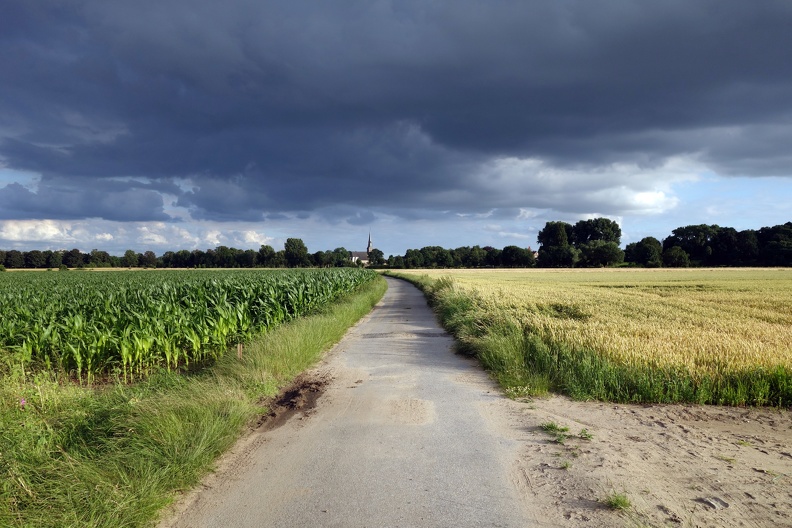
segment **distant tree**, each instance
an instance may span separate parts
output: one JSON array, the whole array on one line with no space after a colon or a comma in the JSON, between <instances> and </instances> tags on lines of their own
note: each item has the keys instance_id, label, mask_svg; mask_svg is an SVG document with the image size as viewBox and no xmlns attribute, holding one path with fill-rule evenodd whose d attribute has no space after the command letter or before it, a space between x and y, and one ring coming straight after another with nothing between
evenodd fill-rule
<instances>
[{"instance_id":1,"label":"distant tree","mask_svg":"<svg viewBox=\"0 0 792 528\"><path fill-rule=\"evenodd\" d=\"M301 238L288 238L285 243L284 250L285 259L288 267L292 268L299 267L304 267L309 265L308 252L307 248Z\"/></svg>"},{"instance_id":2,"label":"distant tree","mask_svg":"<svg viewBox=\"0 0 792 528\"><path fill-rule=\"evenodd\" d=\"M495 248L491 246L485 246L483 249L486 255L484 261L484 266L495 267L500 267L502 264L501 260L502 254L502 250Z\"/></svg>"},{"instance_id":3,"label":"distant tree","mask_svg":"<svg viewBox=\"0 0 792 528\"><path fill-rule=\"evenodd\" d=\"M196 249L191 252L191 261L193 266L197 268L202 268L211 267L212 263L210 255L202 250Z\"/></svg>"},{"instance_id":4,"label":"distant tree","mask_svg":"<svg viewBox=\"0 0 792 528\"><path fill-rule=\"evenodd\" d=\"M273 259L275 255L275 250L269 245L261 245L261 246L258 252L257 261L257 265L263 267L274 267L273 263Z\"/></svg>"},{"instance_id":5,"label":"distant tree","mask_svg":"<svg viewBox=\"0 0 792 528\"><path fill-rule=\"evenodd\" d=\"M464 246L450 250L451 255L453 260L453 267L456 268L464 267L468 267L467 263L469 260L470 251L470 247Z\"/></svg>"},{"instance_id":6,"label":"distant tree","mask_svg":"<svg viewBox=\"0 0 792 528\"><path fill-rule=\"evenodd\" d=\"M518 246L511 245L503 248L501 255L501 264L503 267L516 268L520 268L533 267L535 264L535 259L532 250L518 247Z\"/></svg>"},{"instance_id":7,"label":"distant tree","mask_svg":"<svg viewBox=\"0 0 792 528\"><path fill-rule=\"evenodd\" d=\"M618 223L609 219L600 217L595 219L583 220L578 221L572 228L572 236L568 237L570 242L577 247L592 241L598 241L613 242L618 247L621 241L621 230Z\"/></svg>"},{"instance_id":8,"label":"distant tree","mask_svg":"<svg viewBox=\"0 0 792 528\"><path fill-rule=\"evenodd\" d=\"M6 266L5 265L6 258L7 256L7 252L4 250L0 250L0 265Z\"/></svg>"},{"instance_id":9,"label":"distant tree","mask_svg":"<svg viewBox=\"0 0 792 528\"><path fill-rule=\"evenodd\" d=\"M235 256L236 260L236 266L243 268L251 268L255 267L256 263L257 256L257 252L252 249L247 250L243 251L240 250Z\"/></svg>"},{"instance_id":10,"label":"distant tree","mask_svg":"<svg viewBox=\"0 0 792 528\"><path fill-rule=\"evenodd\" d=\"M86 263L85 255L77 248L64 252L62 259L63 264L70 268L74 268L83 267Z\"/></svg>"},{"instance_id":11,"label":"distant tree","mask_svg":"<svg viewBox=\"0 0 792 528\"><path fill-rule=\"evenodd\" d=\"M175 265L176 255L173 251L166 251L160 258L163 268L173 268L178 267Z\"/></svg>"},{"instance_id":12,"label":"distant tree","mask_svg":"<svg viewBox=\"0 0 792 528\"><path fill-rule=\"evenodd\" d=\"M11 269L20 269L25 267L25 261L23 253L17 250L10 250L6 252L5 267Z\"/></svg>"},{"instance_id":13,"label":"distant tree","mask_svg":"<svg viewBox=\"0 0 792 528\"><path fill-rule=\"evenodd\" d=\"M739 235L736 229L728 227L720 227L716 232L710 241L711 255L708 264L718 266L735 266L739 258Z\"/></svg>"},{"instance_id":14,"label":"distant tree","mask_svg":"<svg viewBox=\"0 0 792 528\"><path fill-rule=\"evenodd\" d=\"M111 263L110 256L108 252L96 249L94 249L90 252L89 261L89 265L93 267L110 267Z\"/></svg>"},{"instance_id":15,"label":"distant tree","mask_svg":"<svg viewBox=\"0 0 792 528\"><path fill-rule=\"evenodd\" d=\"M32 250L24 254L25 267L30 268L42 268L46 267L46 257L42 251L38 250Z\"/></svg>"},{"instance_id":16,"label":"distant tree","mask_svg":"<svg viewBox=\"0 0 792 528\"><path fill-rule=\"evenodd\" d=\"M559 246L539 247L537 265L546 268L573 267L580 260L580 251L572 246L568 244L564 246Z\"/></svg>"},{"instance_id":17,"label":"distant tree","mask_svg":"<svg viewBox=\"0 0 792 528\"><path fill-rule=\"evenodd\" d=\"M698 266L709 265L713 251L712 244L713 239L720 229L718 225L709 225L701 224L681 227L673 230L671 235L663 241L663 247L664 251L674 246L679 246L688 254L691 264Z\"/></svg>"},{"instance_id":18,"label":"distant tree","mask_svg":"<svg viewBox=\"0 0 792 528\"><path fill-rule=\"evenodd\" d=\"M736 265L741 266L753 266L757 265L760 253L759 248L759 243L756 231L748 229L738 232L737 239L737 254Z\"/></svg>"},{"instance_id":19,"label":"distant tree","mask_svg":"<svg viewBox=\"0 0 792 528\"><path fill-rule=\"evenodd\" d=\"M418 250L414 249L408 249L405 254L404 259L404 266L407 268L419 268L424 267L424 258L422 252Z\"/></svg>"},{"instance_id":20,"label":"distant tree","mask_svg":"<svg viewBox=\"0 0 792 528\"><path fill-rule=\"evenodd\" d=\"M59 251L50 251L45 253L47 258L47 262L46 266L50 268L59 268L62 264L62 253Z\"/></svg>"},{"instance_id":21,"label":"distant tree","mask_svg":"<svg viewBox=\"0 0 792 528\"><path fill-rule=\"evenodd\" d=\"M448 249L441 248L435 252L435 267L444 268L454 268L454 259L452 253Z\"/></svg>"},{"instance_id":22,"label":"distant tree","mask_svg":"<svg viewBox=\"0 0 792 528\"><path fill-rule=\"evenodd\" d=\"M139 259L139 263L141 267L151 268L156 267L157 262L157 258L155 252L148 250L150 251L145 251Z\"/></svg>"},{"instance_id":23,"label":"distant tree","mask_svg":"<svg viewBox=\"0 0 792 528\"><path fill-rule=\"evenodd\" d=\"M575 265L579 259L580 252L569 243L574 238L574 230L573 226L565 222L550 221L546 223L544 228L539 231L537 238L540 245L538 253L538 265L542 267L571 267Z\"/></svg>"},{"instance_id":24,"label":"distant tree","mask_svg":"<svg viewBox=\"0 0 792 528\"><path fill-rule=\"evenodd\" d=\"M285 252L285 250L280 250L275 253L271 261L271 267L278 268L283 268L287 266L287 262Z\"/></svg>"},{"instance_id":25,"label":"distant tree","mask_svg":"<svg viewBox=\"0 0 792 528\"><path fill-rule=\"evenodd\" d=\"M689 256L680 246L673 246L663 250L663 264L667 267L689 267L690 263Z\"/></svg>"},{"instance_id":26,"label":"distant tree","mask_svg":"<svg viewBox=\"0 0 792 528\"><path fill-rule=\"evenodd\" d=\"M616 242L595 239L585 243L580 244L578 248L580 255L579 266L584 267L606 267L615 265L624 261L624 251L621 250Z\"/></svg>"},{"instance_id":27,"label":"distant tree","mask_svg":"<svg viewBox=\"0 0 792 528\"><path fill-rule=\"evenodd\" d=\"M483 249L477 245L474 245L470 250L469 260L465 266L470 267L476 268L484 266L486 263L487 256L487 252Z\"/></svg>"},{"instance_id":28,"label":"distant tree","mask_svg":"<svg viewBox=\"0 0 792 528\"><path fill-rule=\"evenodd\" d=\"M759 258L762 265L769 266L792 266L792 222L787 222L786 224L769 227L764 227L758 230L757 237L759 244Z\"/></svg>"},{"instance_id":29,"label":"distant tree","mask_svg":"<svg viewBox=\"0 0 792 528\"><path fill-rule=\"evenodd\" d=\"M332 252L326 251L316 251L312 256L313 265L322 268L330 266L333 260Z\"/></svg>"},{"instance_id":30,"label":"distant tree","mask_svg":"<svg viewBox=\"0 0 792 528\"><path fill-rule=\"evenodd\" d=\"M391 255L388 259L388 267L396 269L400 269L405 268L404 257L400 256L395 256Z\"/></svg>"},{"instance_id":31,"label":"distant tree","mask_svg":"<svg viewBox=\"0 0 792 528\"><path fill-rule=\"evenodd\" d=\"M214 251L215 261L215 267L224 268L231 268L236 267L236 256L237 250L223 245L217 246Z\"/></svg>"},{"instance_id":32,"label":"distant tree","mask_svg":"<svg viewBox=\"0 0 792 528\"><path fill-rule=\"evenodd\" d=\"M343 247L339 247L332 251L332 259L331 264L335 267L345 267L349 266L353 264L351 260L351 253L347 249Z\"/></svg>"},{"instance_id":33,"label":"distant tree","mask_svg":"<svg viewBox=\"0 0 792 528\"><path fill-rule=\"evenodd\" d=\"M123 265L127 267L134 267L138 266L139 262L138 254L134 250L130 249L126 250L122 259Z\"/></svg>"},{"instance_id":34,"label":"distant tree","mask_svg":"<svg viewBox=\"0 0 792 528\"><path fill-rule=\"evenodd\" d=\"M386 261L385 260L384 254L381 250L374 248L369 254L369 262L371 265L380 266L384 265Z\"/></svg>"},{"instance_id":35,"label":"distant tree","mask_svg":"<svg viewBox=\"0 0 792 528\"><path fill-rule=\"evenodd\" d=\"M648 267L658 267L662 266L662 245L660 241L653 237L645 237L638 242L629 244L625 250L625 261Z\"/></svg>"},{"instance_id":36,"label":"distant tree","mask_svg":"<svg viewBox=\"0 0 792 528\"><path fill-rule=\"evenodd\" d=\"M553 247L564 247L568 245L573 238L573 226L565 222L555 221L551 221L546 223L545 227L538 232L537 239L540 246L540 252L542 247L546 248Z\"/></svg>"}]
</instances>

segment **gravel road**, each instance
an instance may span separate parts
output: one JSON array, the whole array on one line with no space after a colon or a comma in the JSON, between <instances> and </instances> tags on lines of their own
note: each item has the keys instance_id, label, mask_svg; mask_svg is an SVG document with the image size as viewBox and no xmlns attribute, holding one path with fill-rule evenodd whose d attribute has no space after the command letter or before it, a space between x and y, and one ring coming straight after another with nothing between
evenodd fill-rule
<instances>
[{"instance_id":1,"label":"gravel road","mask_svg":"<svg viewBox=\"0 0 792 528\"><path fill-rule=\"evenodd\" d=\"M183 500L162 527L355 527L522 527L532 525L515 476L519 444L503 425L509 418L496 416L502 396L475 361L455 355L452 340L438 325L422 294L410 283L388 278L389 290L374 311L351 330L309 377L324 384L324 390L312 410L297 413L276 429L258 429L239 443L202 487Z\"/></svg>"}]
</instances>

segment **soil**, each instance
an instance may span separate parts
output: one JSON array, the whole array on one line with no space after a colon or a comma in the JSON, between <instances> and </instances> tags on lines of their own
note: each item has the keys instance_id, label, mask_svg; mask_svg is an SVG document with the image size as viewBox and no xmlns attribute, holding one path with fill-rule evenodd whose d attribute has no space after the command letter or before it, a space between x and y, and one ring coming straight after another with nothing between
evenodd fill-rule
<instances>
[{"instance_id":1,"label":"soil","mask_svg":"<svg viewBox=\"0 0 792 528\"><path fill-rule=\"evenodd\" d=\"M539 525L608 527L615 526L748 527L792 527L792 415L789 410L685 405L623 405L595 402L578 402L559 396L523 403L504 400L509 418L502 426L518 432L522 445L520 456L515 465L515 481L532 505ZM615 493L624 493L632 504L619 514L605 505L605 499ZM551 422L569 429L560 441L541 427Z\"/></svg>"},{"instance_id":2,"label":"soil","mask_svg":"<svg viewBox=\"0 0 792 528\"><path fill-rule=\"evenodd\" d=\"M270 411L257 421L255 428L261 431L271 431L280 427L298 413L308 417L316 407L317 401L324 391L329 381L328 375L321 375L316 371L309 371L297 376L288 387L281 391L278 396L270 400L264 400L259 403Z\"/></svg>"}]
</instances>

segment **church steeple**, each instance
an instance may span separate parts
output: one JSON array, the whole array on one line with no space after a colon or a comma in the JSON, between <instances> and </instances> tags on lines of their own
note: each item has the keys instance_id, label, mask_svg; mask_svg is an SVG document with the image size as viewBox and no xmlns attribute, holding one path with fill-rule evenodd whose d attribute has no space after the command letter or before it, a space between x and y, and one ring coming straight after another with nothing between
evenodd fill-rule
<instances>
[{"instance_id":1,"label":"church steeple","mask_svg":"<svg viewBox=\"0 0 792 528\"><path fill-rule=\"evenodd\" d=\"M373 251L373 246L371 236L371 232L369 232L368 242L367 249L367 253L371 253L372 249Z\"/></svg>"}]
</instances>

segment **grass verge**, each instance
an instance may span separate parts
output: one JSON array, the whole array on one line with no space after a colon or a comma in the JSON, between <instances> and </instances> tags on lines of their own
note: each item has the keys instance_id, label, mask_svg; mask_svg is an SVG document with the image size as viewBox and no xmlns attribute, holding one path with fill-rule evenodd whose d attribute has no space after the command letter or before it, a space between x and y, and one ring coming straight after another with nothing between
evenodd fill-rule
<instances>
[{"instance_id":1,"label":"grass verge","mask_svg":"<svg viewBox=\"0 0 792 528\"><path fill-rule=\"evenodd\" d=\"M576 399L644 403L663 403L686 402L703 404L792 406L792 371L782 366L773 369L757 368L751 370L731 371L711 376L694 376L683 368L626 365L609 359L593 351L568 345L562 338L552 341L542 339L528 326L524 326L504 309L499 310L481 301L474 292L465 292L455 287L453 281L447 277L432 279L429 275L387 274L407 280L422 289L444 325L456 338L461 352L477 356L504 389L505 393L511 398L539 396L551 390L567 394Z\"/></svg>"},{"instance_id":2,"label":"grass verge","mask_svg":"<svg viewBox=\"0 0 792 528\"><path fill-rule=\"evenodd\" d=\"M250 422L265 412L258 402L274 395L300 372L312 365L381 299L388 286L380 276L321 311L277 328L246 346L241 361L232 352L201 373L187 376L163 371L136 385L114 384L96 390L60 381L47 373L39 373L26 382L7 376L0 380L0 527L129 527L153 525L161 509L172 501L175 491L191 488L209 471L217 457L233 444Z\"/></svg>"}]
</instances>

